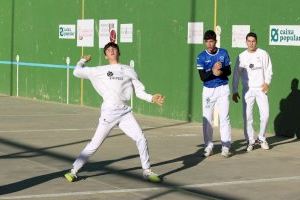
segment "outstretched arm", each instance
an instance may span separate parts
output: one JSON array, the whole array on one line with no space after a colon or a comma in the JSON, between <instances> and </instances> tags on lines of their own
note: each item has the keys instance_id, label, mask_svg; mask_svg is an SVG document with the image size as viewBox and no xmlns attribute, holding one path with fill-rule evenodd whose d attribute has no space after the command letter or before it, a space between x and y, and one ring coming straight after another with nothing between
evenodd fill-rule
<instances>
[{"instance_id":1,"label":"outstretched arm","mask_svg":"<svg viewBox=\"0 0 300 200\"><path fill-rule=\"evenodd\" d=\"M136 96L140 99L144 100L151 103L154 103L161 106L164 102L164 96L158 93L153 95L149 94L145 91L145 88L141 81L139 80L135 71L134 70L130 70L130 75L132 79L132 82Z\"/></svg>"},{"instance_id":2,"label":"outstretched arm","mask_svg":"<svg viewBox=\"0 0 300 200\"><path fill-rule=\"evenodd\" d=\"M158 105L162 106L164 102L164 96L158 93L153 95L149 94L145 91L145 88L143 84L137 79L133 79L132 82L136 96L140 99L144 100L151 103L156 103Z\"/></svg>"},{"instance_id":3,"label":"outstretched arm","mask_svg":"<svg viewBox=\"0 0 300 200\"><path fill-rule=\"evenodd\" d=\"M73 72L73 75L79 78L88 79L90 71L90 68L85 67L85 63L89 62L91 60L91 56L89 55L85 55L87 56L83 56L77 63L75 68Z\"/></svg>"}]
</instances>

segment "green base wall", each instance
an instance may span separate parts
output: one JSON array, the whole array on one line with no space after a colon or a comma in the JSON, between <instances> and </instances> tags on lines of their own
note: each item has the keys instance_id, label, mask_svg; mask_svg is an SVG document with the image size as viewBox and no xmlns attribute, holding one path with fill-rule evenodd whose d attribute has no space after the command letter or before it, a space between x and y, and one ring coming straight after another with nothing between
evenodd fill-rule
<instances>
[{"instance_id":1,"label":"green base wall","mask_svg":"<svg viewBox=\"0 0 300 200\"><path fill-rule=\"evenodd\" d=\"M201 102L202 84L199 79L195 64L197 54L204 49L204 45L195 45L187 44L187 23L196 21L204 22L204 30L213 29L214 23L214 0L208 0L150 0L146 1L136 0L85 0L84 19L95 19L95 30L99 30L98 19L118 19L118 24L133 23L133 43L119 43L121 50L121 62L128 64L130 60L135 60L135 68L148 91L152 93L159 92L166 96L166 103L162 108L134 99L134 110L138 113L175 119L191 121L201 121ZM82 0L0 0L0 61L13 61L18 53L22 62L55 64L64 65L66 57L71 57L71 65L75 65L81 54L81 48L76 47L76 40L66 40L58 39L58 24L76 24L81 17ZM217 24L222 27L221 46L229 51L233 64L236 57L243 49L231 47L231 25L251 25L251 30L258 34L260 47L268 51L272 59L274 75L269 96L270 102L270 124L268 132L274 132L274 121L280 112L280 101L288 96L291 91L291 81L295 78L300 79L300 68L297 61L300 54L300 47L280 46L272 46L268 44L269 24L287 24L296 25L300 23L299 10L300 2L292 0L281 1L277 0L255 0L251 1L239 0L218 0L217 19ZM19 95L27 97L66 103L66 69L42 68L23 65L20 69L19 86ZM16 95L16 66L9 64L0 64L0 93L11 95ZM88 81L84 81L83 105L99 107L101 100ZM84 54L91 54L93 59L89 66L105 64L105 60L101 49L98 48L98 37L95 31L95 46L90 48L83 48ZM73 77L71 69L70 84L70 104L80 104L80 80ZM231 104L230 111L232 126L238 128L243 128L241 104ZM258 128L258 112L256 108L255 113L255 127Z\"/></svg>"}]
</instances>

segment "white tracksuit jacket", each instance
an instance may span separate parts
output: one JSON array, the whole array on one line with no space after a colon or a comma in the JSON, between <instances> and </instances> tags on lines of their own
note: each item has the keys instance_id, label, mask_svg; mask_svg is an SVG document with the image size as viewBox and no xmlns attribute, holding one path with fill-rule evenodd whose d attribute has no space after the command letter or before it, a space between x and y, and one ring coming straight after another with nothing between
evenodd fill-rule
<instances>
[{"instance_id":1,"label":"white tracksuit jacket","mask_svg":"<svg viewBox=\"0 0 300 200\"><path fill-rule=\"evenodd\" d=\"M233 93L237 93L238 91L238 86L240 77L242 80L244 90L253 89L260 89L264 82L265 83L270 84L273 72L272 74L272 64L269 56L267 52L259 48L255 51L256 52L251 53L246 50L243 52L238 56L234 71L233 82Z\"/></svg>"}]
</instances>

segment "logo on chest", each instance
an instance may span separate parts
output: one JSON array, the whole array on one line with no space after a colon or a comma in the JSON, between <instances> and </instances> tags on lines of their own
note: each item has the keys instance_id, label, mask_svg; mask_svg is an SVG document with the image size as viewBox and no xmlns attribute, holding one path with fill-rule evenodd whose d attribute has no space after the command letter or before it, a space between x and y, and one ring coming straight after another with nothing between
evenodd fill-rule
<instances>
[{"instance_id":1,"label":"logo on chest","mask_svg":"<svg viewBox=\"0 0 300 200\"><path fill-rule=\"evenodd\" d=\"M114 73L110 71L107 72L107 76L108 76L110 80L123 80L123 77L119 76L114 76Z\"/></svg>"},{"instance_id":2,"label":"logo on chest","mask_svg":"<svg viewBox=\"0 0 300 200\"><path fill-rule=\"evenodd\" d=\"M112 77L113 76L113 72L109 71L108 70L107 75L108 77Z\"/></svg>"},{"instance_id":3,"label":"logo on chest","mask_svg":"<svg viewBox=\"0 0 300 200\"><path fill-rule=\"evenodd\" d=\"M220 56L219 58L219 62L222 62L223 63L225 59L224 56Z\"/></svg>"}]
</instances>

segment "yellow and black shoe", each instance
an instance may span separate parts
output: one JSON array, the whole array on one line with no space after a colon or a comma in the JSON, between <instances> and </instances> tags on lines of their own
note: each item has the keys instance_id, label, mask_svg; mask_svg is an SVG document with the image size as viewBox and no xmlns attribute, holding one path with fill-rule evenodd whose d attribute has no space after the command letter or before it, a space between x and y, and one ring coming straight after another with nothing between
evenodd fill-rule
<instances>
[{"instance_id":1,"label":"yellow and black shoe","mask_svg":"<svg viewBox=\"0 0 300 200\"><path fill-rule=\"evenodd\" d=\"M69 182L73 182L77 180L77 176L74 174L70 172L66 173L64 176L67 180Z\"/></svg>"},{"instance_id":2,"label":"yellow and black shoe","mask_svg":"<svg viewBox=\"0 0 300 200\"><path fill-rule=\"evenodd\" d=\"M144 179L148 180L150 182L154 183L158 183L162 181L162 179L158 176L160 175L158 175L150 170L151 169L147 169L143 171L143 175Z\"/></svg>"}]
</instances>

